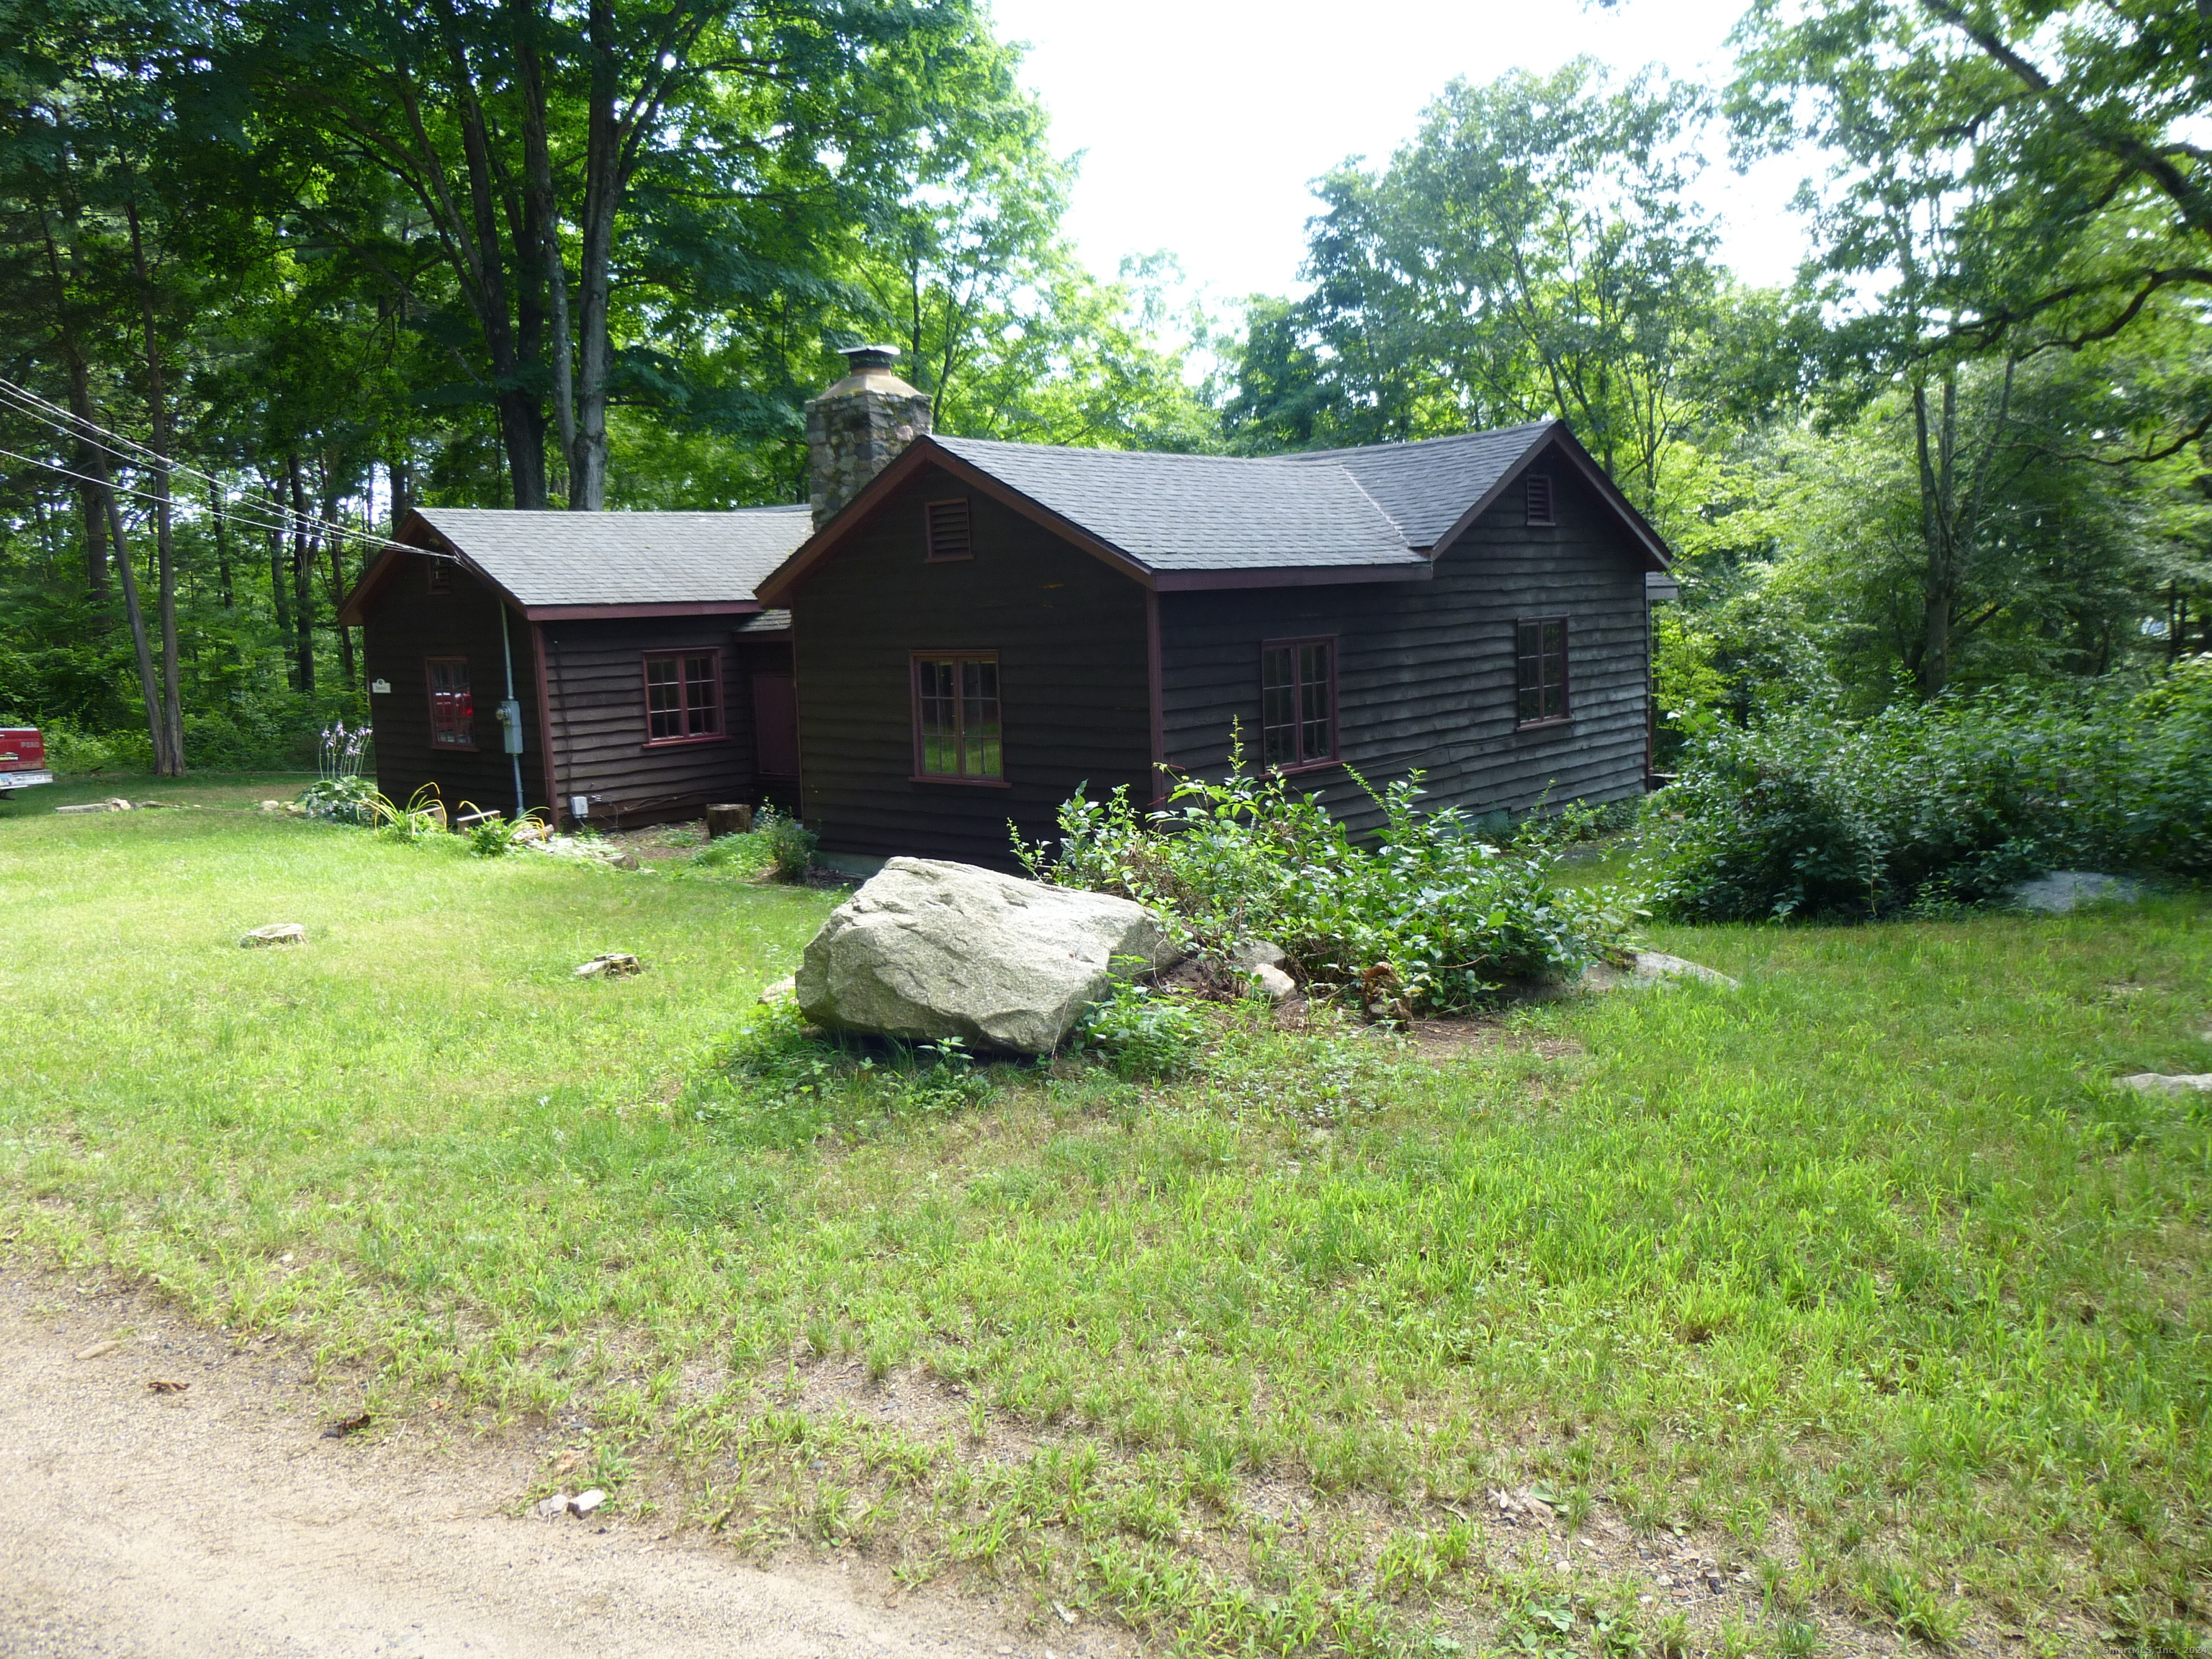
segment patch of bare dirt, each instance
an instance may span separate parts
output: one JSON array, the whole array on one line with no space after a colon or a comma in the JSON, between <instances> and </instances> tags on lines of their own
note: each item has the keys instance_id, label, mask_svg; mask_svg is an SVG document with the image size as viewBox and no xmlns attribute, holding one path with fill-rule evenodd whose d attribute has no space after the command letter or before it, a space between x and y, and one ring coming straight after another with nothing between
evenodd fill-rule
<instances>
[{"instance_id":1,"label":"patch of bare dirt","mask_svg":"<svg viewBox=\"0 0 2212 1659\"><path fill-rule=\"evenodd\" d=\"M1512 1030L1507 1020L1493 1015L1463 1018L1418 1019L1401 1028L1401 1035L1425 1058L1438 1063L1478 1053L1526 1053L1553 1059L1586 1053L1585 1045L1575 1039L1540 1036Z\"/></svg>"},{"instance_id":2,"label":"patch of bare dirt","mask_svg":"<svg viewBox=\"0 0 2212 1659\"><path fill-rule=\"evenodd\" d=\"M343 1381L319 1381L279 1345L235 1341L100 1283L0 1268L0 1485L9 1511L0 1531L0 1655L10 1659L162 1659L179 1653L317 1659L579 1653L672 1659L814 1659L820 1655L1045 1656L1043 1641L1015 1627L1023 1609L952 1596L904 1592L866 1562L803 1563L764 1571L623 1517L542 1521L512 1515L559 1437L555 1428L483 1436L433 1413L328 1434L361 1414L359 1395ZM1059 1652L1103 1655L1118 1647L1105 1631L1066 1632Z\"/></svg>"}]
</instances>

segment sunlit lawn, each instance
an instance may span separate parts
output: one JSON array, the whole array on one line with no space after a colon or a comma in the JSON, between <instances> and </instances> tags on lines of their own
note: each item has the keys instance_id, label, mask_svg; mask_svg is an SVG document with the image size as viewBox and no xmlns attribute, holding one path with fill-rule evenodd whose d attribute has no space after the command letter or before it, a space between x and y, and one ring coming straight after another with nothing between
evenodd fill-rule
<instances>
[{"instance_id":1,"label":"sunlit lawn","mask_svg":"<svg viewBox=\"0 0 2212 1659\"><path fill-rule=\"evenodd\" d=\"M2074 1651L2115 1631L2142 1651L2190 1651L2207 1571L2207 1103L2116 1092L2116 1073L2212 1068L2212 905L2181 896L2128 913L1833 930L1663 930L1654 942L1745 978L1741 994L1689 991L1554 1006L1519 1016L1519 1030L1583 1052L1497 1047L1437 1065L1362 1035L1275 1036L1233 1016L1206 1070L1183 1085L1140 1089L1094 1067L1001 1068L969 1092L890 1055L854 1080L850 1060L790 1039L729 1042L838 895L401 845L227 806L73 817L0 808L0 898L26 944L0 960L13 1047L0 1119L0 1215L15 1249L157 1280L210 1318L276 1329L374 1368L392 1410L435 1390L480 1416L588 1417L592 1473L642 1506L763 1549L794 1538L867 1550L910 1575L993 1573L1198 1649L1381 1652L1438 1636L1510 1651L1847 1650L1869 1631ZM1642 1602L1619 1565L1560 1571L1496 1528L1490 1492L1538 1481L1574 1523L1660 1545L1678 1531L1753 1577L1729 1615ZM850 1394L887 1381L944 1405L929 1423L833 1410L807 1381L853 1364ZM576 981L573 965L609 948L646 959L635 981ZM307 925L306 949L246 952L236 936L276 920Z\"/></svg>"}]
</instances>

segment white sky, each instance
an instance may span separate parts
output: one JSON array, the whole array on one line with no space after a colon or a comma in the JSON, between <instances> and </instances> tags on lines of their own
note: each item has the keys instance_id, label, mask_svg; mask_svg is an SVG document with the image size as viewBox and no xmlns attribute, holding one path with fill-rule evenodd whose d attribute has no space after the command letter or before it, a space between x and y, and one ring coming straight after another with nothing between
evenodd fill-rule
<instances>
[{"instance_id":1,"label":"white sky","mask_svg":"<svg viewBox=\"0 0 2212 1659\"><path fill-rule=\"evenodd\" d=\"M1584 52L1625 73L1655 62L1680 75L1723 80L1730 66L1725 40L1741 9L1741 0L1629 0L1613 11L1585 9L1574 0L1499 4L1498 0L1377 0L1326 5L1302 0L993 0L1000 35L1030 46L1023 76L1051 111L1055 149L1086 151L1067 226L1092 269L1110 277L1125 255L1165 250L1178 256L1192 284L1217 304L1253 292L1291 293L1304 251L1304 224L1316 206L1306 184L1352 154L1379 162L1414 134L1421 110L1455 75L1484 82L1516 66L1542 74ZM1785 206L1808 165L1786 156L1740 178L1717 150L1700 193L1723 217L1723 258L1745 280L1761 284L1787 281L1802 252L1802 228Z\"/></svg>"}]
</instances>

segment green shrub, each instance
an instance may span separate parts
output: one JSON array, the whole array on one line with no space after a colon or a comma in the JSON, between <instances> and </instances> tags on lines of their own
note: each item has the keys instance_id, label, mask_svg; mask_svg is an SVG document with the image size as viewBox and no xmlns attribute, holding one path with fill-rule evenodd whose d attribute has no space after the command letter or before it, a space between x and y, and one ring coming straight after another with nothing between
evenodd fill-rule
<instances>
[{"instance_id":1,"label":"green shrub","mask_svg":"<svg viewBox=\"0 0 2212 1659\"><path fill-rule=\"evenodd\" d=\"M1419 774L1370 796L1382 810L1386 823L1374 848L1358 846L1313 795L1292 796L1279 777L1255 778L1239 764L1219 784L1192 780L1177 786L1163 811L1139 815L1123 790L1098 803L1079 792L1060 809L1058 854L1016 841L1016 854L1039 879L1133 897L1158 909L1191 949L1217 952L1261 937L1280 943L1309 993L1400 1017L1466 1010L1486 1003L1509 982L1569 975L1623 944L1637 911L1610 890L1569 890L1551 883L1552 855L1540 847L1506 853L1480 838L1459 811L1418 811Z\"/></svg>"},{"instance_id":2,"label":"green shrub","mask_svg":"<svg viewBox=\"0 0 2212 1659\"><path fill-rule=\"evenodd\" d=\"M1082 1036L1085 1043L1103 1052L1115 1072L1124 1078L1164 1080L1189 1072L1200 1056L1209 1030L1204 1015L1188 1002L1162 995L1144 986L1123 983L1089 1012Z\"/></svg>"},{"instance_id":3,"label":"green shrub","mask_svg":"<svg viewBox=\"0 0 2212 1659\"><path fill-rule=\"evenodd\" d=\"M2212 867L2212 657L2180 664L2148 691L2133 695L2115 685L2008 690L1896 708L1856 724L1810 708L1777 714L1747 728L1720 729L1684 749L1679 782L1646 802L1643 822L1656 908L1680 919L1719 921L1794 916L1868 916L1987 902L2026 876L2065 867L2206 876Z\"/></svg>"},{"instance_id":4,"label":"green shrub","mask_svg":"<svg viewBox=\"0 0 2212 1659\"><path fill-rule=\"evenodd\" d=\"M303 788L296 799L310 817L341 823L365 825L374 823L384 815L379 805L384 802L373 778L356 775L321 776Z\"/></svg>"},{"instance_id":5,"label":"green shrub","mask_svg":"<svg viewBox=\"0 0 2212 1659\"><path fill-rule=\"evenodd\" d=\"M750 832L718 837L693 854L689 863L696 867L725 870L750 878L763 876L793 881L804 876L811 866L818 839L795 819L764 805L757 817Z\"/></svg>"}]
</instances>

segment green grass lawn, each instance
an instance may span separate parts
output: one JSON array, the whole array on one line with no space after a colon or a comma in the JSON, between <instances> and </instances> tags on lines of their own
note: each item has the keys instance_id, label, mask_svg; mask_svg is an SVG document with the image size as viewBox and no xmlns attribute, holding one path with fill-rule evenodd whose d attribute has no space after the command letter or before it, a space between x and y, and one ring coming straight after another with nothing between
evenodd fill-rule
<instances>
[{"instance_id":1,"label":"green grass lawn","mask_svg":"<svg viewBox=\"0 0 2212 1659\"><path fill-rule=\"evenodd\" d=\"M167 790L198 810L59 817L21 801L0 810L0 902L18 927L0 972L13 1042L0 1108L0 1230L11 1250L155 1282L210 1320L281 1333L370 1370L381 1415L454 1402L473 1420L573 1423L585 1480L744 1549L857 1549L908 1576L996 1577L1028 1589L1050 1642L1056 1601L1195 1652L1793 1654L1947 1644L2015 1653L2202 1651L2212 1333L2204 1287L2210 1103L2119 1093L2117 1073L2212 1069L2212 905L2186 895L2124 913L1844 929L1661 929L1653 941L1747 982L1526 1010L1501 1040L1446 1059L1343 1029L1281 1036L1233 1014L1198 1076L1150 1088L1074 1063L958 1073L808 1046L754 1010L838 895L416 846L246 811L253 784ZM1547 1492L1572 1539L1498 1522L1496 1492ZM1686 1548L1730 1574L1724 1597L1650 1582ZM576 981L573 964L611 948L645 958L635 981ZM303 921L305 950L241 951L246 927Z\"/></svg>"}]
</instances>

